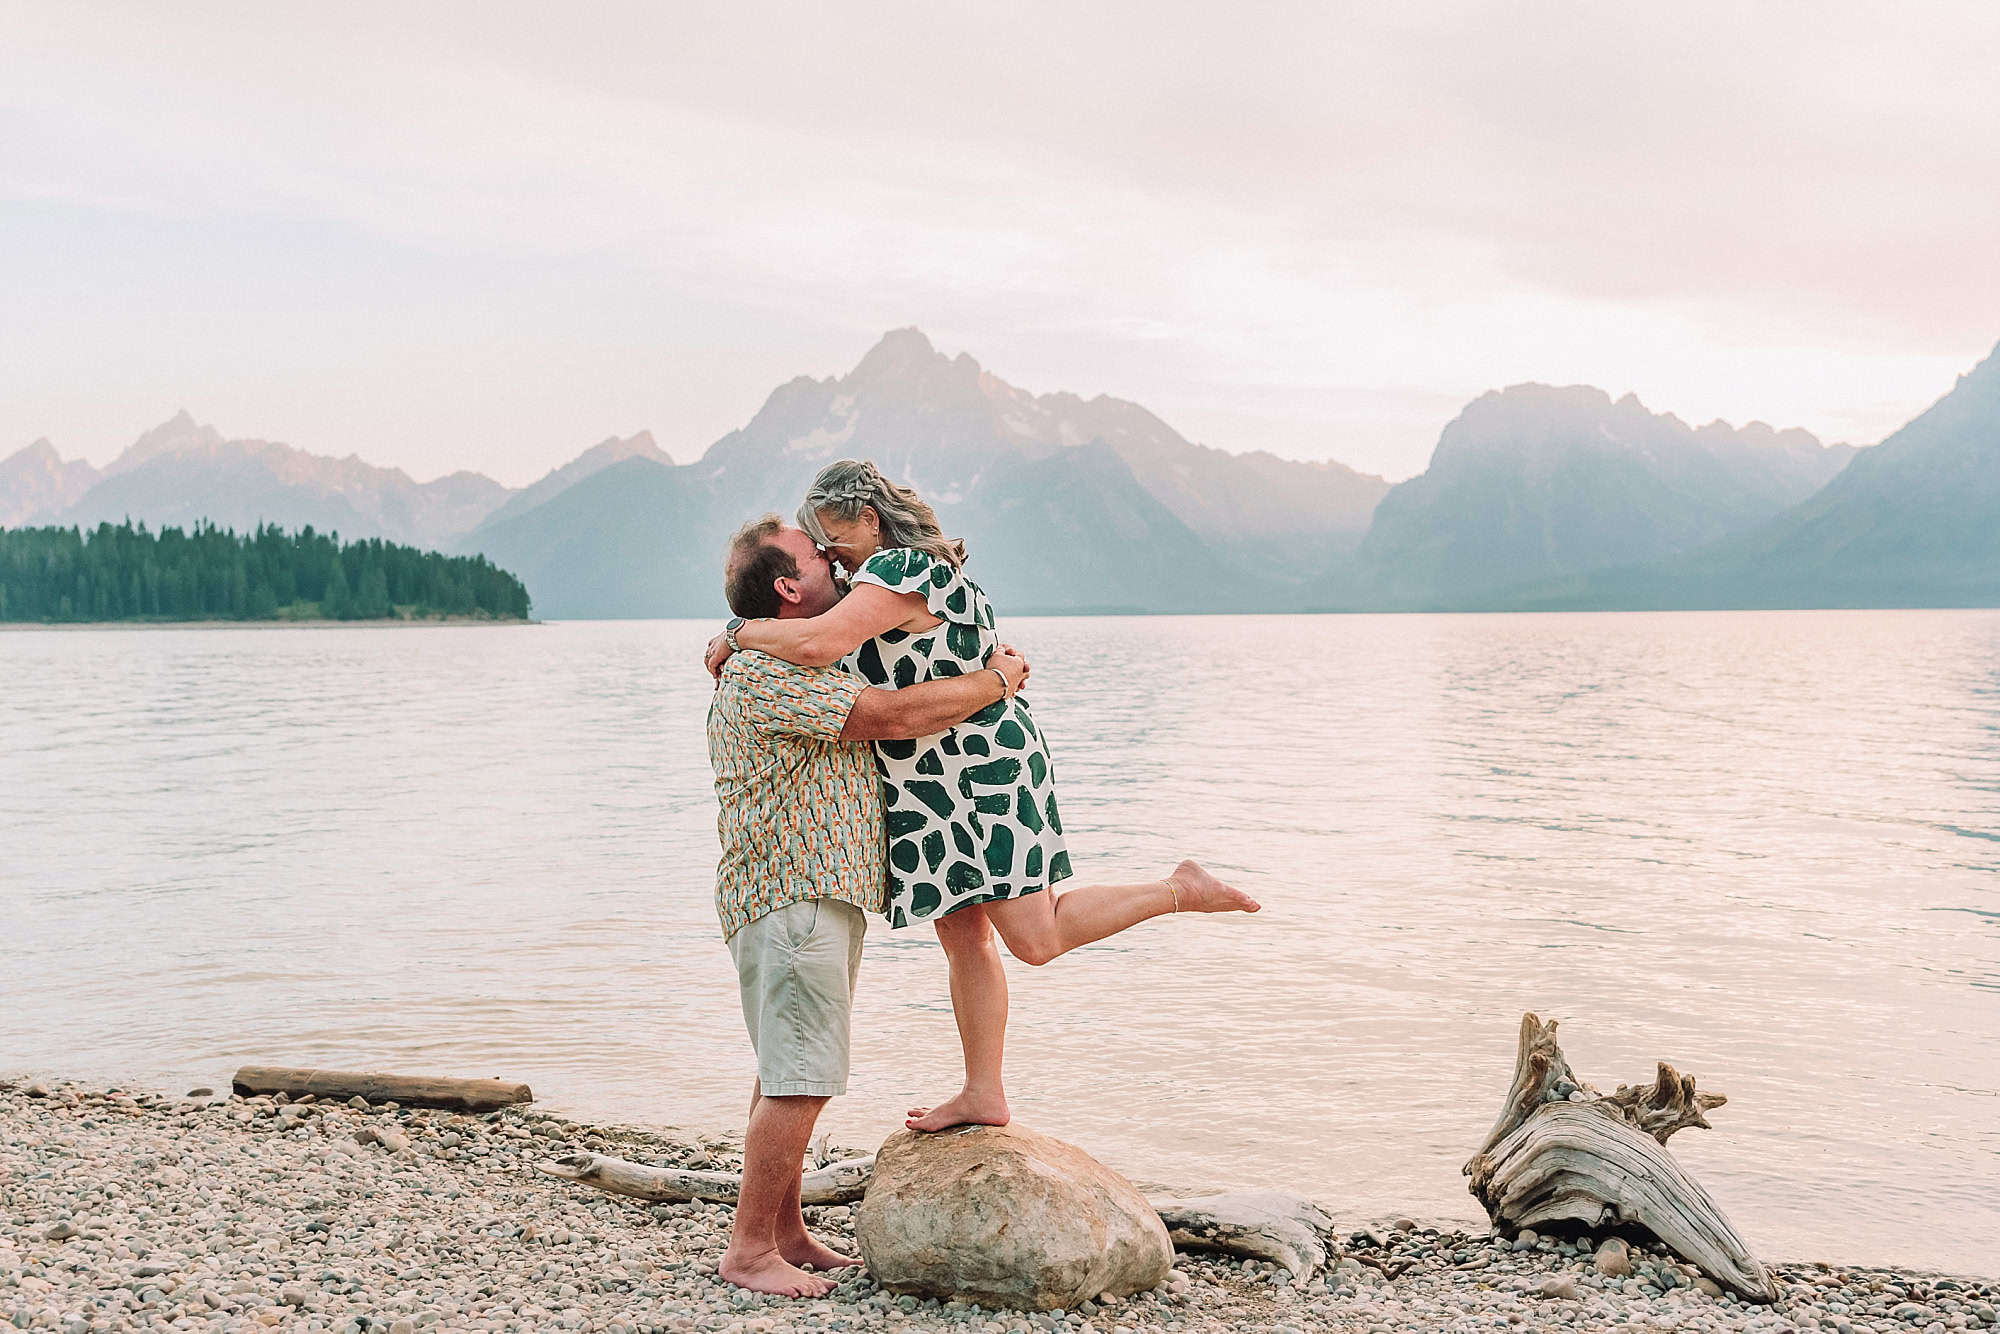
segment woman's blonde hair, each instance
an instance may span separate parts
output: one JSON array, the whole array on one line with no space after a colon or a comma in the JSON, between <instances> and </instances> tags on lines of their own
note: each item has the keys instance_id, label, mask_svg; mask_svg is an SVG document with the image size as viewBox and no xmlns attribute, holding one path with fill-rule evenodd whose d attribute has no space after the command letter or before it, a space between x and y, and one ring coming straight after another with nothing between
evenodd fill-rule
<instances>
[{"instance_id":1,"label":"woman's blonde hair","mask_svg":"<svg viewBox=\"0 0 2000 1334\"><path fill-rule=\"evenodd\" d=\"M823 547L831 544L818 515L828 512L843 522L854 522L863 507L873 508L879 518L881 548L914 548L959 568L967 558L963 541L944 537L933 510L914 490L886 479L873 462L845 459L825 466L815 477L797 515L800 527Z\"/></svg>"}]
</instances>

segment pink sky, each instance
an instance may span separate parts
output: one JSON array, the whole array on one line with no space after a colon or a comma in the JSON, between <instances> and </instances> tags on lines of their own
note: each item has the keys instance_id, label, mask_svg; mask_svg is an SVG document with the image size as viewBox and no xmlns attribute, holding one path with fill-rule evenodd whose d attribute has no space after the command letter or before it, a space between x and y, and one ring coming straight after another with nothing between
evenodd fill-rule
<instances>
[{"instance_id":1,"label":"pink sky","mask_svg":"<svg viewBox=\"0 0 2000 1334\"><path fill-rule=\"evenodd\" d=\"M1205 444L1338 459L1397 479L1421 470L1442 424L1482 389L1525 380L1591 383L1693 420L1757 418L1867 444L1919 411L2000 339L2000 7L1984 4L1252 6L598 5L570 13L541 5L40 5L0 0L0 287L0 454L41 436L100 463L181 405L224 430L402 466L421 478L467 466L522 484L601 438L646 428L683 460L746 419L783 379L845 371L885 328L914 324L1023 387L1131 397Z\"/></svg>"}]
</instances>

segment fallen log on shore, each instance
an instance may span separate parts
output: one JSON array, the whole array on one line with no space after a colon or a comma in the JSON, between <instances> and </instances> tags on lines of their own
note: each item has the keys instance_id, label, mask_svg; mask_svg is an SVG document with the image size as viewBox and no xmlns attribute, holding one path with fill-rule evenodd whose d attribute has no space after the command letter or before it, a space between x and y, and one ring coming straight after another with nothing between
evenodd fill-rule
<instances>
[{"instance_id":1,"label":"fallen log on shore","mask_svg":"<svg viewBox=\"0 0 2000 1334\"><path fill-rule=\"evenodd\" d=\"M1555 1022L1527 1013L1522 1020L1513 1081L1495 1125L1463 1171L1497 1230L1506 1235L1566 1223L1589 1231L1636 1229L1657 1239L1720 1285L1746 1299L1770 1303L1781 1295L1777 1283L1707 1194L1664 1149L1668 1137L1685 1126L1710 1127L1705 1114L1727 1102L1722 1094L1696 1091L1694 1079L1659 1062L1655 1081L1604 1095L1576 1078L1562 1054Z\"/></svg>"},{"instance_id":2,"label":"fallen log on shore","mask_svg":"<svg viewBox=\"0 0 2000 1334\"><path fill-rule=\"evenodd\" d=\"M372 1103L393 1101L402 1106L427 1107L475 1113L487 1112L534 1101L529 1085L492 1079L463 1079L284 1067L244 1066L237 1071L232 1082L233 1092L244 1097L282 1093L294 1098L308 1094L323 1100L345 1100L358 1095Z\"/></svg>"},{"instance_id":3,"label":"fallen log on shore","mask_svg":"<svg viewBox=\"0 0 2000 1334\"><path fill-rule=\"evenodd\" d=\"M742 1180L738 1173L657 1167L590 1152L581 1152L535 1164L539 1170L547 1174L612 1193L659 1203L709 1202L735 1204ZM840 1205L860 1201L874 1170L875 1155L834 1162L803 1174L800 1203L807 1205Z\"/></svg>"}]
</instances>

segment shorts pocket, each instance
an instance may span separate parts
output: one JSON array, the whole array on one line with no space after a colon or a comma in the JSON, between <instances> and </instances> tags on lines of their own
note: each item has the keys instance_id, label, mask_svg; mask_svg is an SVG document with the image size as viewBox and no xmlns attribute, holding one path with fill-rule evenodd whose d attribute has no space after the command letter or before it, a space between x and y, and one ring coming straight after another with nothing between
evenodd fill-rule
<instances>
[{"instance_id":1,"label":"shorts pocket","mask_svg":"<svg viewBox=\"0 0 2000 1334\"><path fill-rule=\"evenodd\" d=\"M796 954L810 942L818 928L821 899L812 899L789 905L784 911L785 915L782 924L786 949Z\"/></svg>"}]
</instances>

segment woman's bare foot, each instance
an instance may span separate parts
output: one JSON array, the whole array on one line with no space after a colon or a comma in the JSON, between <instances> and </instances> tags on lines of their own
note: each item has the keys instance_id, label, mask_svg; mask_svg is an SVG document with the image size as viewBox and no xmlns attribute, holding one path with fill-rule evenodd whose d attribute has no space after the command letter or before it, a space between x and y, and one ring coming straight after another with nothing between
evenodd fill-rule
<instances>
[{"instance_id":1,"label":"woman's bare foot","mask_svg":"<svg viewBox=\"0 0 2000 1334\"><path fill-rule=\"evenodd\" d=\"M1194 861L1185 859L1167 879L1175 889L1179 911L1207 913L1237 911L1258 912L1261 905L1244 893L1219 880Z\"/></svg>"},{"instance_id":2,"label":"woman's bare foot","mask_svg":"<svg viewBox=\"0 0 2000 1334\"><path fill-rule=\"evenodd\" d=\"M824 1273L861 1264L859 1259L842 1254L825 1245L809 1234L805 1234L802 1240L796 1239L779 1243L779 1255L788 1263L795 1266L811 1265L814 1270Z\"/></svg>"},{"instance_id":3,"label":"woman's bare foot","mask_svg":"<svg viewBox=\"0 0 2000 1334\"><path fill-rule=\"evenodd\" d=\"M919 1131L934 1132L961 1125L976 1124L1003 1126L1009 1123L1011 1115L1004 1093L997 1090L989 1093L962 1090L959 1094L934 1108L911 1108L905 1126Z\"/></svg>"},{"instance_id":4,"label":"woman's bare foot","mask_svg":"<svg viewBox=\"0 0 2000 1334\"><path fill-rule=\"evenodd\" d=\"M833 1282L801 1270L774 1250L752 1256L738 1257L734 1251L726 1252L719 1264L717 1272L727 1282L752 1291L787 1297L823 1297L835 1287Z\"/></svg>"}]
</instances>

